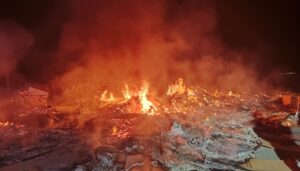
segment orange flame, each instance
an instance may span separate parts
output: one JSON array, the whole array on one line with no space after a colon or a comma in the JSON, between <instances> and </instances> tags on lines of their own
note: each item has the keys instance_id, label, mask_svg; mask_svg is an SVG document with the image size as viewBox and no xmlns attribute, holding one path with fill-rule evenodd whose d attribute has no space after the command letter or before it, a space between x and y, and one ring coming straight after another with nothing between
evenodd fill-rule
<instances>
[{"instance_id":1,"label":"orange flame","mask_svg":"<svg viewBox=\"0 0 300 171\"><path fill-rule=\"evenodd\" d=\"M16 124L12 122L7 121L5 122L0 122L0 127L6 127L13 126L17 128L25 127L23 126L25 125L17 124Z\"/></svg>"},{"instance_id":2,"label":"orange flame","mask_svg":"<svg viewBox=\"0 0 300 171\"><path fill-rule=\"evenodd\" d=\"M228 96L233 96L233 92L231 90L228 92Z\"/></svg>"},{"instance_id":3,"label":"orange flame","mask_svg":"<svg viewBox=\"0 0 300 171\"><path fill-rule=\"evenodd\" d=\"M132 93L131 93L127 84L125 84L125 88L126 89L122 90L123 96L125 100L130 100L132 96Z\"/></svg>"},{"instance_id":4,"label":"orange flame","mask_svg":"<svg viewBox=\"0 0 300 171\"><path fill-rule=\"evenodd\" d=\"M184 79L180 78L174 83L176 84L173 84L169 85L167 93L168 96L171 96L177 94L181 95L182 94L186 92L186 88L183 82L183 80Z\"/></svg>"},{"instance_id":5,"label":"orange flame","mask_svg":"<svg viewBox=\"0 0 300 171\"><path fill-rule=\"evenodd\" d=\"M114 102L115 101L115 97L114 97L113 93L109 93L109 95L107 90L106 90L101 94L100 99L100 101L109 102Z\"/></svg>"},{"instance_id":6,"label":"orange flame","mask_svg":"<svg viewBox=\"0 0 300 171\"><path fill-rule=\"evenodd\" d=\"M122 90L123 98L115 98L113 94L114 93L108 93L108 91L106 90L102 93L100 97L100 101L103 102L109 103L116 102L125 103L135 97L139 100L139 103L140 107L138 107L141 113L146 113L150 115L153 115L157 110L157 109L151 101L149 101L147 97L149 89L149 85L146 81L139 90L130 90L128 85L126 84L125 83L125 88Z\"/></svg>"},{"instance_id":7,"label":"orange flame","mask_svg":"<svg viewBox=\"0 0 300 171\"><path fill-rule=\"evenodd\" d=\"M5 121L7 122L0 122L0 128L2 126L3 127L13 125L13 123L11 122Z\"/></svg>"},{"instance_id":8,"label":"orange flame","mask_svg":"<svg viewBox=\"0 0 300 171\"><path fill-rule=\"evenodd\" d=\"M142 109L141 109L143 113L147 113L151 115L153 115L157 109L153 104L152 102L147 99L147 96L149 88L149 84L146 82L145 82L138 93L138 95Z\"/></svg>"},{"instance_id":9,"label":"orange flame","mask_svg":"<svg viewBox=\"0 0 300 171\"><path fill-rule=\"evenodd\" d=\"M110 135L116 135L118 130L117 131L117 127L115 126L113 126L112 129L112 134Z\"/></svg>"}]
</instances>

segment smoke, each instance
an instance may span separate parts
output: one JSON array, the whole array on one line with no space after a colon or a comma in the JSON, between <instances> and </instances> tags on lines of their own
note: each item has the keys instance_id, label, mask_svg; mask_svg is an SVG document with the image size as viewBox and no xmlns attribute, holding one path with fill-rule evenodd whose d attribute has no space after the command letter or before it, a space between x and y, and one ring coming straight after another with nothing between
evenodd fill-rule
<instances>
[{"instance_id":1,"label":"smoke","mask_svg":"<svg viewBox=\"0 0 300 171\"><path fill-rule=\"evenodd\" d=\"M124 83L137 84L144 80L149 81L152 87L159 91L163 91L169 83L173 82L176 78L181 77L189 84L196 84L206 88L232 89L243 90L256 90L260 83L256 79L256 73L250 64L240 58L243 54L251 57L251 54L225 48L217 33L217 16L213 2L208 0L198 1L194 0L186 1L178 0L174 1L168 0L155 1L137 0L114 1L108 0L93 0L84 2L77 0L71 0L69 4L71 11L70 20L64 24L59 50L56 57L57 61L78 61L60 78L60 85L64 88L75 83L92 82L104 84L114 90L121 87Z\"/></svg>"},{"instance_id":2,"label":"smoke","mask_svg":"<svg viewBox=\"0 0 300 171\"><path fill-rule=\"evenodd\" d=\"M15 69L18 62L19 61L23 58L27 50L32 46L33 42L33 37L24 29L20 26L15 23L9 22L0 22L0 53L1 51L0 59L1 63L0 64L0 76L12 73Z\"/></svg>"}]
</instances>

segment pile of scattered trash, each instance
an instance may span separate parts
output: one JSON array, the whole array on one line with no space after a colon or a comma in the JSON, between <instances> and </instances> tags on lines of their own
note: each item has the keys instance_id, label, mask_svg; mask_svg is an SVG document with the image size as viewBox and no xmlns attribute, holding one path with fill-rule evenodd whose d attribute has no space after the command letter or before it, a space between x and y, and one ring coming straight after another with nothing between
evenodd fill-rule
<instances>
[{"instance_id":1,"label":"pile of scattered trash","mask_svg":"<svg viewBox=\"0 0 300 171\"><path fill-rule=\"evenodd\" d=\"M295 111L294 102L286 103L286 96L253 95L215 92L211 93L199 88L191 88L186 91L166 96L157 107L157 113L153 116L137 113L128 113L127 106L132 104L122 103L102 104L97 107L87 108L83 101L72 104L61 104L53 103L49 97L51 93L31 87L26 90L20 91L8 105L8 121L0 123L0 131L3 137L13 137L11 141L3 141L0 145L2 166L11 165L44 156L64 146L68 146L78 152L85 153L86 159L74 162L68 166L69 170L81 171L114 170L148 169L157 170L244 170L240 165L255 157L255 152L261 147L261 141L252 128L254 122L269 126L298 126L299 122L298 114L299 108ZM15 150L8 148L12 143L16 146ZM30 141L24 141L27 137L32 137ZM15 143L16 139L23 140Z\"/></svg>"}]
</instances>

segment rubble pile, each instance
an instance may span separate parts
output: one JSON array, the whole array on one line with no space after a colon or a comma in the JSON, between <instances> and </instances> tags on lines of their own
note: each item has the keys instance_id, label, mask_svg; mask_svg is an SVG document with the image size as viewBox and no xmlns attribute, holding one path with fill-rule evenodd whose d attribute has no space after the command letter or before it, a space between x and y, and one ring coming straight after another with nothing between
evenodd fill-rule
<instances>
[{"instance_id":1,"label":"rubble pile","mask_svg":"<svg viewBox=\"0 0 300 171\"><path fill-rule=\"evenodd\" d=\"M166 95L159 99L159 103L153 103L151 116L144 112L139 112L142 107L141 101L142 97L149 102L145 95L132 97L126 101L100 101L97 95L86 100L58 104L49 99L49 93L38 89L33 88L20 92L7 107L8 116L5 121L0 120L0 132L2 136L0 144L0 167L8 166L49 155L56 151L67 148L71 151L76 151L75 160L67 166L68 170L82 171L147 169L158 170L243 170L240 165L255 157L255 153L261 146L261 141L252 128L254 121L266 126L298 126L298 110L292 109L282 102L283 98L279 96L251 95L229 91L228 93L217 91L211 93L198 87L186 88L181 81L175 86ZM78 157L77 153L81 154L85 159ZM92 108L90 101L99 100L92 103ZM12 108L16 103L18 107Z\"/></svg>"},{"instance_id":2,"label":"rubble pile","mask_svg":"<svg viewBox=\"0 0 300 171\"><path fill-rule=\"evenodd\" d=\"M45 91L36 88L30 87L26 90L20 91L14 100L15 100L16 103L19 103L23 105L24 106L37 106L47 104L48 96L49 98L49 93Z\"/></svg>"},{"instance_id":3,"label":"rubble pile","mask_svg":"<svg viewBox=\"0 0 300 171\"><path fill-rule=\"evenodd\" d=\"M37 130L24 127L19 127L17 128L13 126L9 126L0 129L1 134L0 151L0 166L4 166L26 161L39 157L44 156L52 152L61 147L67 146L71 143L76 146L82 145L82 141L79 140L80 136L79 137L75 130L47 129L46 128Z\"/></svg>"},{"instance_id":4,"label":"rubble pile","mask_svg":"<svg viewBox=\"0 0 300 171\"><path fill-rule=\"evenodd\" d=\"M191 168L187 170L208 170L212 169L229 170L237 167L241 164L254 157L254 151L261 145L258 138L252 129L247 129L236 126L237 127L230 129L238 129L239 134L231 134L221 130L211 132L210 135L205 135L204 130L198 127L182 127L176 123L174 123L169 133L164 133L160 135L160 145L162 152L153 154L153 158L157 160L165 167L171 169L179 168L183 166ZM177 129L175 132L172 130Z\"/></svg>"}]
</instances>

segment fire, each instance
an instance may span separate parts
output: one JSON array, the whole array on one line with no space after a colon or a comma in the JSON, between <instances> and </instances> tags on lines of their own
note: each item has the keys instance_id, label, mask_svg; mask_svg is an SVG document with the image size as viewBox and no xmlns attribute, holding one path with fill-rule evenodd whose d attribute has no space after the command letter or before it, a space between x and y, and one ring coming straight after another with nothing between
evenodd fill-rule
<instances>
[{"instance_id":1,"label":"fire","mask_svg":"<svg viewBox=\"0 0 300 171\"><path fill-rule=\"evenodd\" d=\"M139 88L135 87L131 88L128 84L125 84L122 91L122 97L116 97L110 92L106 90L101 94L100 101L102 103L108 103L125 104L123 109L127 112L131 113L141 113L151 115L157 114L158 109L153 102L148 99L149 89L149 82L144 82ZM186 99L184 103L186 104L191 103L195 105L201 105L205 104L213 106L220 107L223 103L220 102L219 98L229 97L234 98L238 98L241 96L232 90L225 92L217 89L213 92L209 92L209 91L202 88L196 87L190 87L185 85L183 79L179 77L174 84L169 84L166 94L168 98L173 99L172 103L175 104L176 97L182 97ZM174 110L176 107L176 111L186 111L186 107L180 107L175 105ZM162 102L162 99L155 99ZM212 98L208 97L214 97Z\"/></svg>"},{"instance_id":2,"label":"fire","mask_svg":"<svg viewBox=\"0 0 300 171\"><path fill-rule=\"evenodd\" d=\"M118 130L117 131L117 127L115 126L113 126L112 129L112 134L110 135L116 135Z\"/></svg>"},{"instance_id":3,"label":"fire","mask_svg":"<svg viewBox=\"0 0 300 171\"><path fill-rule=\"evenodd\" d=\"M213 94L214 97L220 97L222 94L222 92L217 89L216 89Z\"/></svg>"},{"instance_id":4,"label":"fire","mask_svg":"<svg viewBox=\"0 0 300 171\"><path fill-rule=\"evenodd\" d=\"M149 86L148 82L144 82L142 86L137 90L133 90L129 88L128 84L125 84L125 86L123 90L122 89L123 98L115 98L113 94L114 93L108 93L108 91L106 90L101 94L100 98L100 102L110 103L114 102L121 103L126 103L130 101L132 99L138 99L138 105L141 105L132 108L139 108L140 112L142 113L146 113L150 115L153 115L157 110L157 109L153 103L149 100L148 99Z\"/></svg>"},{"instance_id":5,"label":"fire","mask_svg":"<svg viewBox=\"0 0 300 171\"><path fill-rule=\"evenodd\" d=\"M228 96L233 96L233 92L231 90L228 92Z\"/></svg>"},{"instance_id":6,"label":"fire","mask_svg":"<svg viewBox=\"0 0 300 171\"><path fill-rule=\"evenodd\" d=\"M240 97L242 95L240 93L234 92L231 90L230 90L227 95L227 96L232 97Z\"/></svg>"},{"instance_id":7,"label":"fire","mask_svg":"<svg viewBox=\"0 0 300 171\"><path fill-rule=\"evenodd\" d=\"M0 127L12 126L14 124L11 122L5 121L7 122L0 122Z\"/></svg>"},{"instance_id":8,"label":"fire","mask_svg":"<svg viewBox=\"0 0 300 171\"><path fill-rule=\"evenodd\" d=\"M130 100L132 96L132 94L129 89L128 84L125 84L125 89L122 91L124 99L126 100Z\"/></svg>"},{"instance_id":9,"label":"fire","mask_svg":"<svg viewBox=\"0 0 300 171\"><path fill-rule=\"evenodd\" d=\"M194 90L189 88L187 90L187 96L189 100L193 102L197 102L197 96Z\"/></svg>"},{"instance_id":10,"label":"fire","mask_svg":"<svg viewBox=\"0 0 300 171\"><path fill-rule=\"evenodd\" d=\"M186 88L183 82L183 80L184 79L180 78L175 82L177 83L169 85L167 93L168 96L171 96L177 94L181 95L182 94L186 92Z\"/></svg>"},{"instance_id":11,"label":"fire","mask_svg":"<svg viewBox=\"0 0 300 171\"><path fill-rule=\"evenodd\" d=\"M186 87L182 78L180 78L174 83L176 84L173 84L169 85L168 89L166 95L167 93L167 96L179 95L186 94L188 99L191 101L196 102L197 100L196 92L191 88L188 88Z\"/></svg>"},{"instance_id":12,"label":"fire","mask_svg":"<svg viewBox=\"0 0 300 171\"><path fill-rule=\"evenodd\" d=\"M7 122L0 122L0 127L8 127L12 126L16 128L20 128L25 126L24 125L18 124L12 123L14 122L5 121Z\"/></svg>"},{"instance_id":13,"label":"fire","mask_svg":"<svg viewBox=\"0 0 300 171\"><path fill-rule=\"evenodd\" d=\"M106 90L101 94L100 99L100 101L107 102L111 102L115 101L115 97L114 97L113 93L109 93L109 95L107 90Z\"/></svg>"},{"instance_id":14,"label":"fire","mask_svg":"<svg viewBox=\"0 0 300 171\"><path fill-rule=\"evenodd\" d=\"M143 85L138 93L138 95L142 108L143 109L141 109L143 113L147 113L151 115L153 115L157 109L153 104L152 102L148 100L147 96L149 88L149 84L146 82L145 81L144 85Z\"/></svg>"}]
</instances>

